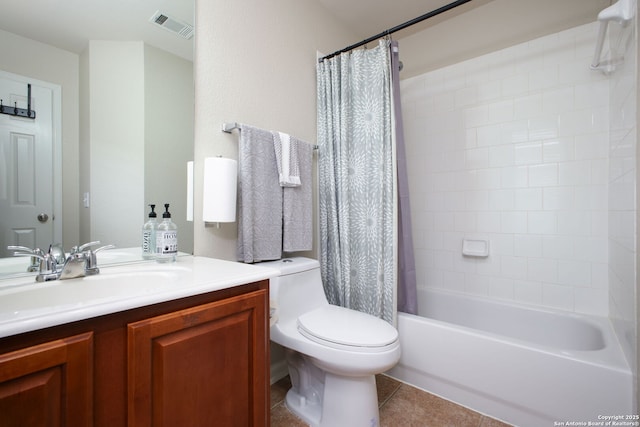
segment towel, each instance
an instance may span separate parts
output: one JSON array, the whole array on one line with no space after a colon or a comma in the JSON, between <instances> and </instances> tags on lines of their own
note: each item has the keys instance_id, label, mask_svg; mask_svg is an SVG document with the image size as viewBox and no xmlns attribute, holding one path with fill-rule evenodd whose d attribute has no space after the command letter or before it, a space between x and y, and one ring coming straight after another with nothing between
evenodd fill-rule
<instances>
[{"instance_id":1,"label":"towel","mask_svg":"<svg viewBox=\"0 0 640 427\"><path fill-rule=\"evenodd\" d=\"M296 187L287 187L283 188L283 250L286 252L307 251L312 249L313 236L312 219L313 221L312 206L312 170L313 146L303 141L290 137L291 143L296 145L297 149L297 162L299 169L299 176L301 184Z\"/></svg>"},{"instance_id":2,"label":"towel","mask_svg":"<svg viewBox=\"0 0 640 427\"><path fill-rule=\"evenodd\" d=\"M268 131L242 124L240 128L239 155L238 204L238 229L237 256L238 260L247 263L269 260L280 259L282 254L283 206L283 193L279 183L272 133Z\"/></svg>"},{"instance_id":3,"label":"towel","mask_svg":"<svg viewBox=\"0 0 640 427\"><path fill-rule=\"evenodd\" d=\"M272 132L277 167L278 169L280 186L285 187L296 187L301 185L299 173L298 154L298 140L285 133L279 132Z\"/></svg>"}]
</instances>

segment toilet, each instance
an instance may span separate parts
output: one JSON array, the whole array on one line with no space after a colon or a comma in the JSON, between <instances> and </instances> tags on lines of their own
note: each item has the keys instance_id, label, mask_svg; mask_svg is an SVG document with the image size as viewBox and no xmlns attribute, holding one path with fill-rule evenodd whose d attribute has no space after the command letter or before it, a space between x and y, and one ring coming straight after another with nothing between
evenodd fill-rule
<instances>
[{"instance_id":1,"label":"toilet","mask_svg":"<svg viewBox=\"0 0 640 427\"><path fill-rule=\"evenodd\" d=\"M279 270L280 274L270 281L270 298L272 306L271 340L284 347L292 386L286 396L286 405L295 414L311 426L335 426L364 427L379 426L379 415L375 375L393 367L400 359L400 346L397 330L385 321L371 315L329 304L324 293L318 260L299 257L265 262L259 264Z\"/></svg>"}]
</instances>

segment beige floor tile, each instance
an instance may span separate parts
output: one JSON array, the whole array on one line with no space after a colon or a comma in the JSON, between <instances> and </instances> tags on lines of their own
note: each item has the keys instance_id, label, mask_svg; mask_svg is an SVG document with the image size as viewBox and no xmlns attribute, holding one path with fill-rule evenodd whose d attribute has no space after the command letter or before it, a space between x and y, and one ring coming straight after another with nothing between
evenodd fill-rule
<instances>
[{"instance_id":1,"label":"beige floor tile","mask_svg":"<svg viewBox=\"0 0 640 427\"><path fill-rule=\"evenodd\" d=\"M307 427L307 424L298 418L289 411L284 404L279 404L271 409L271 427Z\"/></svg>"},{"instance_id":2,"label":"beige floor tile","mask_svg":"<svg viewBox=\"0 0 640 427\"><path fill-rule=\"evenodd\" d=\"M378 399L378 405L380 406L386 403L387 400L392 397L394 393L398 390L402 383L388 376L380 374L376 376L376 383Z\"/></svg>"},{"instance_id":3,"label":"beige floor tile","mask_svg":"<svg viewBox=\"0 0 640 427\"><path fill-rule=\"evenodd\" d=\"M511 425L492 418L484 416L480 425L480 427L512 427Z\"/></svg>"},{"instance_id":4,"label":"beige floor tile","mask_svg":"<svg viewBox=\"0 0 640 427\"><path fill-rule=\"evenodd\" d=\"M403 383L393 396L380 410L380 426L385 427L469 427L478 427L482 419L481 415L468 409L407 385Z\"/></svg>"},{"instance_id":5,"label":"beige floor tile","mask_svg":"<svg viewBox=\"0 0 640 427\"><path fill-rule=\"evenodd\" d=\"M376 375L376 383L380 408L380 427L509 427L509 425L485 416L431 394L405 384L385 375ZM291 386L289 377L285 377L271 386L271 427L306 427L305 423L290 412L286 407L284 400L286 393Z\"/></svg>"},{"instance_id":6,"label":"beige floor tile","mask_svg":"<svg viewBox=\"0 0 640 427\"><path fill-rule=\"evenodd\" d=\"M271 408L283 402L285 398L287 391L291 388L291 384L289 376L286 376L275 383L271 385Z\"/></svg>"}]
</instances>

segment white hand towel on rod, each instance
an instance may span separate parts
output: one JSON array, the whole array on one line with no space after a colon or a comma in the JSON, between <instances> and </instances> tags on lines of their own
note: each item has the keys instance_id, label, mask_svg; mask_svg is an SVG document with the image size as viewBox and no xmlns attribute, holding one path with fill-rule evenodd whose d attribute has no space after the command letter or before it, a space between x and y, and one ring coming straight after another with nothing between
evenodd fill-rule
<instances>
[{"instance_id":1,"label":"white hand towel on rod","mask_svg":"<svg viewBox=\"0 0 640 427\"><path fill-rule=\"evenodd\" d=\"M285 133L281 132L272 132L277 165L279 176L279 182L281 187L297 187L301 185L298 155L298 143L296 139Z\"/></svg>"}]
</instances>

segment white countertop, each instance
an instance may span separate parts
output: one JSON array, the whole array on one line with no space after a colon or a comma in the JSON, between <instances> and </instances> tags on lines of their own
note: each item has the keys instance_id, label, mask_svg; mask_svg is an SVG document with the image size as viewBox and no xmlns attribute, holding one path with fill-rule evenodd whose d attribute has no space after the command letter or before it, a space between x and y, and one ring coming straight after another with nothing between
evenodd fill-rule
<instances>
[{"instance_id":1,"label":"white countertop","mask_svg":"<svg viewBox=\"0 0 640 427\"><path fill-rule=\"evenodd\" d=\"M100 267L101 274L82 278L41 283L34 282L34 276L2 280L3 285L0 289L0 337L4 337L144 306L224 289L277 276L278 271L271 268L196 256L183 256L173 263L162 264L152 261L129 264Z\"/></svg>"}]
</instances>

